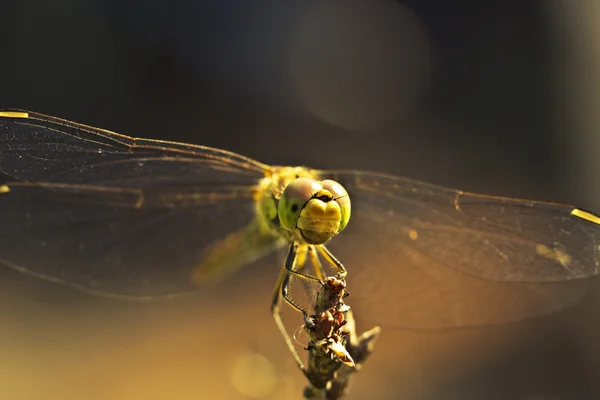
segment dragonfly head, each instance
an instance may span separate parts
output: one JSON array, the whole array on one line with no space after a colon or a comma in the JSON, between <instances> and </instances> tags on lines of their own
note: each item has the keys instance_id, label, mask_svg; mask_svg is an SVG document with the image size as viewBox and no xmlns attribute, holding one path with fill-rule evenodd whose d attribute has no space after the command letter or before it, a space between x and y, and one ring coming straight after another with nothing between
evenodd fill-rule
<instances>
[{"instance_id":1,"label":"dragonfly head","mask_svg":"<svg viewBox=\"0 0 600 400\"><path fill-rule=\"evenodd\" d=\"M278 205L278 215L282 226L289 231L298 232L305 241L310 244L324 244L345 228L350 218L350 201L347 191L338 183L332 180L317 181L309 178L296 178L285 188Z\"/></svg>"}]
</instances>

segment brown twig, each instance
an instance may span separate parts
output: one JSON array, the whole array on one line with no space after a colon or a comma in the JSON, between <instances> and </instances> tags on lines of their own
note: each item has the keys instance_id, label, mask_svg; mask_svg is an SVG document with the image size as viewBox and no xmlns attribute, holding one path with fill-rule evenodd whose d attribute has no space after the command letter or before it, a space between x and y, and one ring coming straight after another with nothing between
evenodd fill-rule
<instances>
[{"instance_id":1,"label":"brown twig","mask_svg":"<svg viewBox=\"0 0 600 400\"><path fill-rule=\"evenodd\" d=\"M358 370L370 355L380 332L380 327L375 327L357 337L355 322L350 307L345 304L343 299L347 294L344 281L335 277L329 277L318 294L314 309L315 314L305 326L305 330L310 338L308 349L308 363L305 373L309 381L304 391L304 399L317 400L334 400L339 399L348 391L351 375Z\"/></svg>"}]
</instances>

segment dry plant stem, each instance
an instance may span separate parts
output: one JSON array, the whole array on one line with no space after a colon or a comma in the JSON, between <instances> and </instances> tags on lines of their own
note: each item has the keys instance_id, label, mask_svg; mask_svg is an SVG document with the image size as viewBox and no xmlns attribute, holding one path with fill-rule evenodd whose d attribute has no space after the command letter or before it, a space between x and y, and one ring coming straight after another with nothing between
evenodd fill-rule
<instances>
[{"instance_id":1,"label":"dry plant stem","mask_svg":"<svg viewBox=\"0 0 600 400\"><path fill-rule=\"evenodd\" d=\"M305 325L305 329L310 338L308 360L308 364L305 373L309 381L304 393L305 399L316 400L329 400L340 399L348 391L351 375L360 368L362 364L370 355L380 331L378 326L357 337L354 319L351 310L342 300L346 295L344 280L333 277L328 277L319 293L314 309L315 313Z\"/></svg>"}]
</instances>

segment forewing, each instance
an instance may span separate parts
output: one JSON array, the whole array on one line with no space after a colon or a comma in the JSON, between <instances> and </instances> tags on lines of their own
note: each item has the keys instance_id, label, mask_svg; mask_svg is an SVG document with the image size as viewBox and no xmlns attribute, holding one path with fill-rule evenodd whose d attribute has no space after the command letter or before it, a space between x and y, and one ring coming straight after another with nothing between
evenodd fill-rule
<instances>
[{"instance_id":1,"label":"forewing","mask_svg":"<svg viewBox=\"0 0 600 400\"><path fill-rule=\"evenodd\" d=\"M422 328L435 328L514 321L557 311L577 301L585 292L587 282L578 279L597 274L597 239L600 235L600 227L592 218L586 219L572 215L573 207L554 204L490 197L466 193L392 176L349 171L323 174L341 182L348 190L352 203L352 216L348 226L329 246L348 269L349 289L365 316L369 316L383 324Z\"/></svg>"},{"instance_id":2,"label":"forewing","mask_svg":"<svg viewBox=\"0 0 600 400\"><path fill-rule=\"evenodd\" d=\"M0 185L0 261L14 268L50 280L66 283L81 289L127 297L147 298L194 290L197 286L198 269L208 267L214 277L233 270L270 252L279 245L277 238L257 224L254 197L258 182L264 175L266 166L236 154L204 147L133 138L35 113L19 114L13 118L4 111L0 120L0 171L12 178Z\"/></svg>"}]
</instances>

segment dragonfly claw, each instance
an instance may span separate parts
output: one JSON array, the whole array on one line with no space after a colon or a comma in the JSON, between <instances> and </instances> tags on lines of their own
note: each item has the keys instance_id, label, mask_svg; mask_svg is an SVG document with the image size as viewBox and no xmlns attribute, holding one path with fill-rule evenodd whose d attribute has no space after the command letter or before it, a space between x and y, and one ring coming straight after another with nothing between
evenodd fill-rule
<instances>
[{"instance_id":1,"label":"dragonfly claw","mask_svg":"<svg viewBox=\"0 0 600 400\"><path fill-rule=\"evenodd\" d=\"M308 329L313 329L315 328L315 324L314 319L309 316L305 311L304 316L304 323Z\"/></svg>"}]
</instances>

